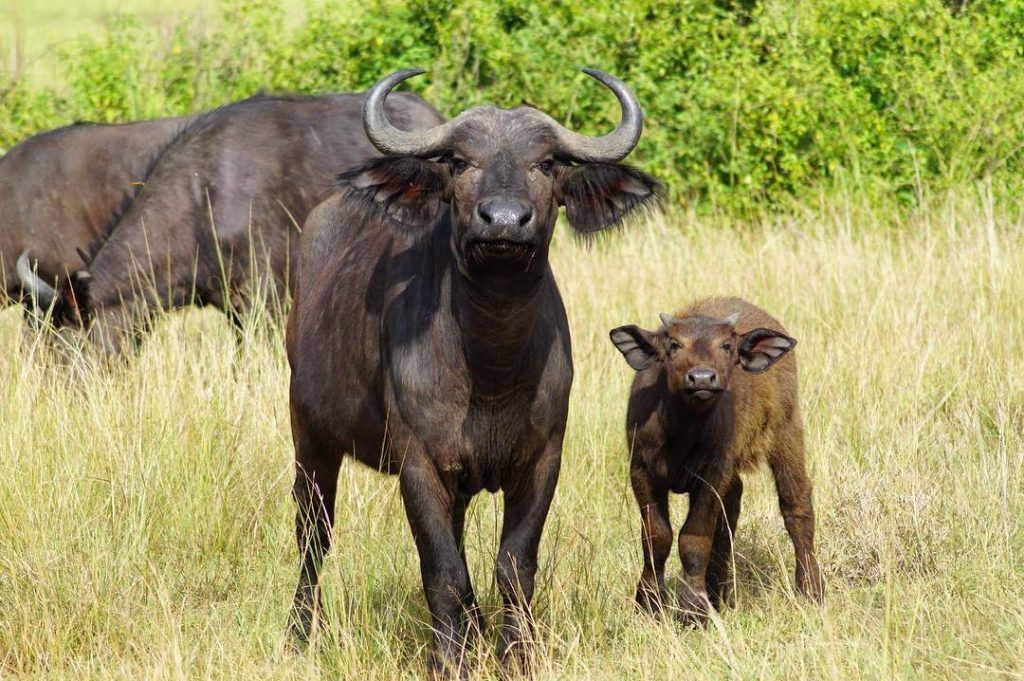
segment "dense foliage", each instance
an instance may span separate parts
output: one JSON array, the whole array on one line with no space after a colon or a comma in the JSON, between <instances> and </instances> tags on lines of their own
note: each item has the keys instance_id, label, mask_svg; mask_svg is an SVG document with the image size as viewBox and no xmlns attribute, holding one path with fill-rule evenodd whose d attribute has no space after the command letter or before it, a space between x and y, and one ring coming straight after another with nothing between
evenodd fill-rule
<instances>
[{"instance_id":1,"label":"dense foliage","mask_svg":"<svg viewBox=\"0 0 1024 681\"><path fill-rule=\"evenodd\" d=\"M269 0L228 0L211 24L194 19L157 30L124 17L61 54L66 82L45 87L10 76L0 83L0 147L37 131L79 119L114 121L206 109L261 90L316 92L363 88L391 69L419 64L430 71L416 86L447 115L484 100L508 106L527 101L590 133L613 126L618 110L605 90L577 72L585 64L609 71L631 83L646 107L648 126L635 161L666 179L678 200L735 209L775 203L835 185L869 188L912 202L920 191L989 178L1014 187L1024 165L1024 0L822 0L795 2L776 0L626 0L594 6L574 0L410 0L335 0L311 9L297 26L286 26L282 10Z\"/></svg>"}]
</instances>

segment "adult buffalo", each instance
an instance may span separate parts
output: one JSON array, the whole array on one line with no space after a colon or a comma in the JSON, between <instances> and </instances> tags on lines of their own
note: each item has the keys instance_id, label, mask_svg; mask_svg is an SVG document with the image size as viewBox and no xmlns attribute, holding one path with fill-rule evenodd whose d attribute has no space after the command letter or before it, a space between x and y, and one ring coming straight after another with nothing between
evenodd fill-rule
<instances>
[{"instance_id":1,"label":"adult buffalo","mask_svg":"<svg viewBox=\"0 0 1024 681\"><path fill-rule=\"evenodd\" d=\"M49 287L61 276L85 266L80 253L88 250L91 244L105 236L116 216L129 202L160 152L188 125L190 118L167 118L116 125L80 123L39 134L20 143L0 159L0 306L23 299L26 290L16 272L18 256L28 249L36 260L38 278ZM31 280L31 273L24 258L22 272Z\"/></svg>"},{"instance_id":2,"label":"adult buffalo","mask_svg":"<svg viewBox=\"0 0 1024 681\"><path fill-rule=\"evenodd\" d=\"M497 584L505 604L498 649L503 662L523 661L532 628L530 612L539 542L558 477L573 370L566 314L547 257L560 204L565 206L569 223L580 234L596 233L657 196L660 185L653 177L618 163L634 148L642 131L642 110L625 84L602 71L584 70L615 92L623 111L618 128L595 139L568 130L528 105L509 110L479 105L426 132L410 133L394 128L383 105L392 87L423 70L413 68L388 75L371 89L362 112L366 133L387 158L374 160L344 174L341 190L312 212L304 227L299 280L288 325L287 352L291 368L290 411L297 466L294 494L298 504L296 525L301 567L292 613L294 632L308 638L320 607L318 572L330 544L339 469L344 454L400 478L401 493L418 552L433 633L431 670L441 673L465 673L463 654L468 622L480 622L462 545L466 504L482 489L505 492L505 511L497 564Z\"/></svg>"},{"instance_id":3,"label":"adult buffalo","mask_svg":"<svg viewBox=\"0 0 1024 681\"><path fill-rule=\"evenodd\" d=\"M311 209L337 189L337 174L378 154L360 127L363 94L340 94L317 97L280 97L259 95L202 115L158 158L143 188L91 260L88 269L73 273L57 289L52 318L55 325L87 327L90 340L107 354L120 352L125 342L146 328L154 311L196 304L217 306L237 321L251 305L279 299L295 273L289 269L289 254L296 249L302 223ZM396 96L388 111L405 130L428 128L444 121L435 109L412 93Z\"/></svg>"}]
</instances>

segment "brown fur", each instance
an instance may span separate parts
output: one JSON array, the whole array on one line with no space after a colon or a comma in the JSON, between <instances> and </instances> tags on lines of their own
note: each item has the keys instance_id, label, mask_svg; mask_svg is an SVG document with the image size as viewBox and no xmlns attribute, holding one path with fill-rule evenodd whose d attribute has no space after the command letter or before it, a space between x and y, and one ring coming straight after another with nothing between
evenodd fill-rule
<instances>
[{"instance_id":1,"label":"brown fur","mask_svg":"<svg viewBox=\"0 0 1024 681\"><path fill-rule=\"evenodd\" d=\"M790 349L796 344L781 323L759 308L739 298L714 298L698 301L672 317L663 316L664 325L656 332L629 326L612 330L612 340L636 370L628 408L627 436L631 451L631 482L641 511L644 569L635 595L640 608L658 614L665 600L664 567L673 542L667 502L669 491L690 494L690 508L679 537L684 583L681 595L681 613L690 622L703 622L710 604L717 606L726 598L732 548L742 497L741 474L767 462L775 478L782 514L797 555L797 585L801 593L820 602L823 587L814 551L814 517L810 481L805 471L803 430L797 395L797 361ZM693 380L710 389L697 392Z\"/></svg>"}]
</instances>

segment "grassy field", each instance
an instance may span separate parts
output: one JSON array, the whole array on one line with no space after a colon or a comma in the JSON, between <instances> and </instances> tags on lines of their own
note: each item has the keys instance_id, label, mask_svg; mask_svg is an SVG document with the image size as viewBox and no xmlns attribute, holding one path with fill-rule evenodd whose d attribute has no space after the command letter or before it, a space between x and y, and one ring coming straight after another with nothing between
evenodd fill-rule
<instances>
[{"instance_id":1,"label":"grassy field","mask_svg":"<svg viewBox=\"0 0 1024 681\"><path fill-rule=\"evenodd\" d=\"M1024 226L982 196L964 192L904 220L839 200L761 225L726 227L680 214L639 222L587 249L560 232L552 258L569 310L577 368L561 482L545 533L535 608L540 630L539 678L839 679L1024 677L1024 321ZM424 674L428 631L415 551L394 480L349 463L342 470L336 540L324 574L331 624L318 649L296 655L286 646L285 624L296 573L291 501L292 453L287 423L287 370L278 328L237 346L226 322L214 311L169 314L132 362L107 370L70 371L52 364L36 340L22 338L18 315L11 309L0 317L0 658L0 676L63 678L418 678ZM717 293L743 295L780 317L800 341L801 391L817 510L820 560L829 584L822 610L794 596L791 553L766 472L750 477L737 542L737 604L699 631L634 615L631 598L640 567L639 519L628 483L622 419L631 371L607 340L607 329L626 322L655 326L657 313ZM484 494L471 505L467 534L471 573L489 616L488 645L477 658L477 673L494 675L492 646L498 599L492 577L502 500ZM677 523L686 501L677 497L672 507Z\"/></svg>"}]
</instances>

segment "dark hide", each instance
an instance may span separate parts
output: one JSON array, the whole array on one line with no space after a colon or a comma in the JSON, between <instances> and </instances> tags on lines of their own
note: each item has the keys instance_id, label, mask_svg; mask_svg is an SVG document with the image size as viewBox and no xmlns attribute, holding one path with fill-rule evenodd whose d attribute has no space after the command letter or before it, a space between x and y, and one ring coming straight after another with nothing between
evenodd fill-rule
<instances>
[{"instance_id":1,"label":"dark hide","mask_svg":"<svg viewBox=\"0 0 1024 681\"><path fill-rule=\"evenodd\" d=\"M196 304L216 306L238 322L251 306L282 300L296 273L289 255L297 251L301 226L311 209L336 190L338 173L379 155L366 138L361 125L362 94L343 94L310 98L257 96L202 115L161 155L143 189L95 255L88 269L92 277L88 293L77 291L73 299L87 308L78 315L94 319L90 338L108 352L118 352L125 338L144 328L152 311ZM410 129L434 126L444 119L418 96L404 92L389 100L389 110L398 125ZM73 279L62 282L63 289L76 284ZM57 324L70 322L74 317L57 319Z\"/></svg>"},{"instance_id":2,"label":"dark hide","mask_svg":"<svg viewBox=\"0 0 1024 681\"><path fill-rule=\"evenodd\" d=\"M53 286L61 276L81 268L86 264L81 254L89 251L91 244L105 238L111 226L111 219L129 203L160 153L190 122L190 118L170 118L119 125L77 124L37 135L17 145L0 159L0 304L4 305L25 297L14 266L20 254L27 249L41 279Z\"/></svg>"},{"instance_id":3,"label":"dark hide","mask_svg":"<svg viewBox=\"0 0 1024 681\"><path fill-rule=\"evenodd\" d=\"M506 663L525 663L533 629L529 605L533 594L541 533L557 482L573 372L568 320L546 255L562 196L571 195L575 228L594 231L623 217L629 209L653 201L661 186L651 177L621 166L593 167L550 163L550 137L538 132L524 111L479 107L463 115L468 122L453 135L452 148L435 161L401 157L372 161L342 176L342 189L312 212L304 227L300 273L287 329L292 433L296 451L297 537L302 564L292 616L297 636L309 637L320 611L319 568L331 543L339 467L346 455L383 472L400 475L401 492L417 549L433 635L431 666L433 672L465 674L464 646L469 633L483 625L464 557L462 530L467 505L479 491L504 492L505 512L496 569L497 586L505 603L497 652Z\"/></svg>"}]
</instances>

